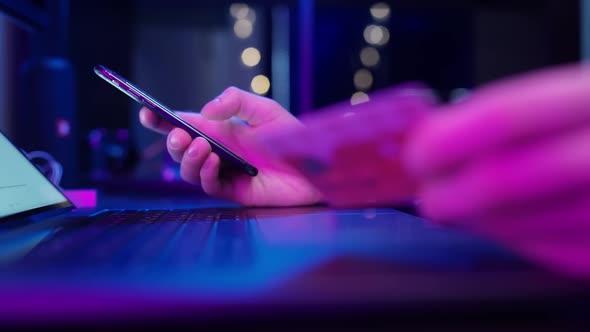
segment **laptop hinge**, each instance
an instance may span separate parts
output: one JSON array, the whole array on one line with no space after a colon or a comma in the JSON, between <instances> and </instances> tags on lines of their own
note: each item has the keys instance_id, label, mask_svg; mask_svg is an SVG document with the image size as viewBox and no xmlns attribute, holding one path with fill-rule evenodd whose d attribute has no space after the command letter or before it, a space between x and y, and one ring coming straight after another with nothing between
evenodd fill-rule
<instances>
[{"instance_id":1,"label":"laptop hinge","mask_svg":"<svg viewBox=\"0 0 590 332\"><path fill-rule=\"evenodd\" d=\"M44 223L50 220L59 220L58 216L65 215L71 212L75 208L71 206L69 207L65 207L43 212L30 216L8 220L0 223L0 232L8 231L13 230L18 228L22 228L38 224Z\"/></svg>"}]
</instances>

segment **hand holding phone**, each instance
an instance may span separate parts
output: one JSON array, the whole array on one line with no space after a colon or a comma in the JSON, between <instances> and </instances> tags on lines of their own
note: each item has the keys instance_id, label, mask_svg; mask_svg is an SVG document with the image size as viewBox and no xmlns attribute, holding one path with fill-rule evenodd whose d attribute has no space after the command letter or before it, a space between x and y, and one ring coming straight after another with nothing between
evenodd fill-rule
<instances>
[{"instance_id":1,"label":"hand holding phone","mask_svg":"<svg viewBox=\"0 0 590 332\"><path fill-rule=\"evenodd\" d=\"M193 138L201 137L209 143L213 151L228 164L251 176L256 176L258 173L258 169L252 165L223 145L210 137L184 120L168 107L146 93L113 71L101 65L94 67L94 72L100 77L137 102L148 108L157 114L163 119L175 127L181 128L185 131Z\"/></svg>"},{"instance_id":2,"label":"hand holding phone","mask_svg":"<svg viewBox=\"0 0 590 332\"><path fill-rule=\"evenodd\" d=\"M261 145L256 138L261 137L268 131L280 130L301 125L295 117L273 100L244 91L231 86L216 98L205 105L199 113L190 112L184 113L178 112L183 121L204 132L216 140L221 141L228 147L256 165L259 172L257 177L245 172L228 177L221 168L221 156L214 152L213 147L205 138L192 139L187 130L180 128L171 122L162 120L157 108L144 106L139 115L141 123L147 128L168 135L167 145L173 159L180 163L180 174L185 181L201 186L204 192L212 196L235 202L247 206L288 206L313 204L319 202L321 197L315 188L297 172L280 160L274 159L272 154ZM136 90L121 88L123 92L144 104L145 94L141 100ZM109 82L119 87L120 78ZM172 140L179 144L173 147ZM108 79L113 75L103 75ZM196 153L191 155L191 150Z\"/></svg>"}]
</instances>

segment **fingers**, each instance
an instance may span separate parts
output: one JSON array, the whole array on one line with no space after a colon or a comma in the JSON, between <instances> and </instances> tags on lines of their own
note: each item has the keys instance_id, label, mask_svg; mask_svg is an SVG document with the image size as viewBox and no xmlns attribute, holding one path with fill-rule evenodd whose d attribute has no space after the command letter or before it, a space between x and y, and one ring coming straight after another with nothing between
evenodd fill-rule
<instances>
[{"instance_id":1,"label":"fingers","mask_svg":"<svg viewBox=\"0 0 590 332\"><path fill-rule=\"evenodd\" d=\"M590 250L590 241L586 241L590 235L590 223L586 222L590 211L590 191L572 193L559 197L555 197L540 204L533 204L499 212L493 216L487 216L471 226L479 228L481 232L503 241L516 244L521 241L534 240L548 241L552 239L561 238L569 239L569 242L584 241Z\"/></svg>"},{"instance_id":2,"label":"fingers","mask_svg":"<svg viewBox=\"0 0 590 332\"><path fill-rule=\"evenodd\" d=\"M157 115L147 108L144 107L140 110L139 115L140 123L145 127L154 131L162 134L166 134L171 131L174 127L162 119Z\"/></svg>"},{"instance_id":3,"label":"fingers","mask_svg":"<svg viewBox=\"0 0 590 332\"><path fill-rule=\"evenodd\" d=\"M167 134L175 128L175 127L152 111L149 109L144 107L140 110L139 115L140 123L145 127L159 133L163 134ZM200 114L192 112L174 112L179 116L194 126L200 129L210 126L210 124L206 120L202 118Z\"/></svg>"},{"instance_id":4,"label":"fingers","mask_svg":"<svg viewBox=\"0 0 590 332\"><path fill-rule=\"evenodd\" d=\"M516 149L496 154L473 163L451 174L427 181L422 191L422 203L425 215L438 220L454 220L477 219L484 216L492 215L500 211L559 197L566 193L582 190L590 186L590 151L586 148L590 138L590 125L587 129L575 131L571 134L554 137Z\"/></svg>"},{"instance_id":5,"label":"fingers","mask_svg":"<svg viewBox=\"0 0 590 332\"><path fill-rule=\"evenodd\" d=\"M204 139L200 137L192 140L186 132L180 129L176 128L169 133L168 144L168 149L170 154L175 161L180 163L180 174L182 179L188 183L197 184L201 183L204 191L211 195L219 195L221 192L222 185L218 177L219 173L220 163L219 157L212 152L210 144Z\"/></svg>"},{"instance_id":6,"label":"fingers","mask_svg":"<svg viewBox=\"0 0 590 332\"><path fill-rule=\"evenodd\" d=\"M207 157L200 171L201 185L204 191L208 194L212 196L223 197L223 185L220 180L219 176L220 164L220 160L217 154L211 152Z\"/></svg>"},{"instance_id":7,"label":"fingers","mask_svg":"<svg viewBox=\"0 0 590 332\"><path fill-rule=\"evenodd\" d=\"M555 199L545 202L548 204L536 204L533 209L521 209L490 218L483 219L469 225L483 235L488 236L535 262L538 262L561 273L567 273L576 276L590 276L590 242L588 238L590 234L590 225L587 221L590 214L590 194L586 192Z\"/></svg>"},{"instance_id":8,"label":"fingers","mask_svg":"<svg viewBox=\"0 0 590 332\"><path fill-rule=\"evenodd\" d=\"M252 126L257 126L264 123L287 117L291 118L293 117L276 102L270 99L259 96L253 94L234 87L230 87L224 91L221 95L209 103L202 109L201 114L208 119L217 120L224 120L229 119L234 116Z\"/></svg>"},{"instance_id":9,"label":"fingers","mask_svg":"<svg viewBox=\"0 0 590 332\"><path fill-rule=\"evenodd\" d=\"M212 155L209 143L204 139L199 137L193 140L185 151L181 161L180 172L182 179L189 183L196 184L200 183L200 173L204 163L207 158Z\"/></svg>"},{"instance_id":10,"label":"fingers","mask_svg":"<svg viewBox=\"0 0 590 332\"><path fill-rule=\"evenodd\" d=\"M191 143L192 139L188 133L183 130L179 128L175 128L169 133L167 141L167 145L168 151L173 160L177 162L181 162L184 154L187 149Z\"/></svg>"},{"instance_id":11,"label":"fingers","mask_svg":"<svg viewBox=\"0 0 590 332\"><path fill-rule=\"evenodd\" d=\"M525 140L568 129L590 121L590 95L587 90L590 85L590 70L581 66L571 66L525 76L496 84L479 90L469 99L464 102L448 107L444 113L436 115L419 127L408 148L407 161L409 169L420 176L430 176L444 172L457 165L503 147L513 145Z\"/></svg>"}]
</instances>

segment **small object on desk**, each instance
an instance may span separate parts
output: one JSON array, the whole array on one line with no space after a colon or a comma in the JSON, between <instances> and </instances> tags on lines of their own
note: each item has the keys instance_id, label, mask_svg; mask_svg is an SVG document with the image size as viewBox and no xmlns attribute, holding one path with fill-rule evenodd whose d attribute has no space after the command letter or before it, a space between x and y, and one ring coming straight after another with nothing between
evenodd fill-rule
<instances>
[{"instance_id":1,"label":"small object on desk","mask_svg":"<svg viewBox=\"0 0 590 332\"><path fill-rule=\"evenodd\" d=\"M69 200L78 208L95 208L97 205L97 189L77 189L75 190L64 190L64 193Z\"/></svg>"}]
</instances>

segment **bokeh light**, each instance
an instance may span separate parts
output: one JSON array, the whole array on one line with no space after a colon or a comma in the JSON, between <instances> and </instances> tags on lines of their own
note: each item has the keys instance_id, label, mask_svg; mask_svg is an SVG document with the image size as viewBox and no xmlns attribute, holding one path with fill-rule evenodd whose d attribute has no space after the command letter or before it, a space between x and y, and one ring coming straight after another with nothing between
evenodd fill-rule
<instances>
[{"instance_id":1,"label":"bokeh light","mask_svg":"<svg viewBox=\"0 0 590 332\"><path fill-rule=\"evenodd\" d=\"M269 78L264 75L257 75L252 79L251 84L251 88L253 92L261 95L265 95L270 89L270 82Z\"/></svg>"},{"instance_id":2,"label":"bokeh light","mask_svg":"<svg viewBox=\"0 0 590 332\"><path fill-rule=\"evenodd\" d=\"M369 90L372 87L373 83L373 76L371 72L369 70L365 69L359 69L354 75L354 84L357 89L363 91Z\"/></svg>"},{"instance_id":3,"label":"bokeh light","mask_svg":"<svg viewBox=\"0 0 590 332\"><path fill-rule=\"evenodd\" d=\"M249 22L255 23L256 21L256 14L255 10L251 9L250 9L247 14L245 18L245 19L251 21Z\"/></svg>"},{"instance_id":4,"label":"bokeh light","mask_svg":"<svg viewBox=\"0 0 590 332\"><path fill-rule=\"evenodd\" d=\"M388 29L384 26L371 24L365 28L364 33L364 38L366 42L372 45L379 46L383 46L389 42L390 34Z\"/></svg>"},{"instance_id":5,"label":"bokeh light","mask_svg":"<svg viewBox=\"0 0 590 332\"><path fill-rule=\"evenodd\" d=\"M368 102L369 100L370 102L370 97L364 92L358 91L360 92L355 92L352 96L350 102L352 106Z\"/></svg>"},{"instance_id":6,"label":"bokeh light","mask_svg":"<svg viewBox=\"0 0 590 332\"><path fill-rule=\"evenodd\" d=\"M380 61L380 55L378 50L373 47L366 47L361 50L360 57L362 64L367 67L373 67L377 65Z\"/></svg>"},{"instance_id":7,"label":"bokeh light","mask_svg":"<svg viewBox=\"0 0 590 332\"><path fill-rule=\"evenodd\" d=\"M381 2L375 4L371 6L370 11L371 14L374 19L379 21L388 19L390 15L390 8L388 4Z\"/></svg>"},{"instance_id":8,"label":"bokeh light","mask_svg":"<svg viewBox=\"0 0 590 332\"><path fill-rule=\"evenodd\" d=\"M250 21L246 19L239 19L235 22L234 27L234 32L237 37L243 39L245 39L251 36L253 31L253 23Z\"/></svg>"},{"instance_id":9,"label":"bokeh light","mask_svg":"<svg viewBox=\"0 0 590 332\"><path fill-rule=\"evenodd\" d=\"M261 55L260 51L256 48L252 47L248 47L242 52L241 57L242 61L246 66L251 67L258 65L261 59Z\"/></svg>"},{"instance_id":10,"label":"bokeh light","mask_svg":"<svg viewBox=\"0 0 590 332\"><path fill-rule=\"evenodd\" d=\"M245 19L249 16L250 9L248 5L243 3L234 3L230 5L230 14L236 19Z\"/></svg>"}]
</instances>

